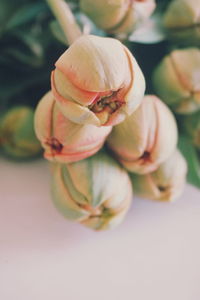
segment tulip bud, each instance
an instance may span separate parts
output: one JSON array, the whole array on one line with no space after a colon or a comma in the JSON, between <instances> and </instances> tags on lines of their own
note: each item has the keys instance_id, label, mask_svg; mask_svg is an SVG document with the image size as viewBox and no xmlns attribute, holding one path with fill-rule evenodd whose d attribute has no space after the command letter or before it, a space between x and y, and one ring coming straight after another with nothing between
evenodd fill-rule
<instances>
[{"instance_id":1,"label":"tulip bud","mask_svg":"<svg viewBox=\"0 0 200 300\"><path fill-rule=\"evenodd\" d=\"M181 123L182 126L187 135L190 137L194 145L200 150L200 111L194 114L188 115L190 116L185 116Z\"/></svg>"},{"instance_id":2,"label":"tulip bud","mask_svg":"<svg viewBox=\"0 0 200 300\"><path fill-rule=\"evenodd\" d=\"M176 42L186 45L200 45L200 36L199 23L200 19L199 14L200 0L174 0L170 2L164 15L164 25L168 31L169 37Z\"/></svg>"},{"instance_id":3,"label":"tulip bud","mask_svg":"<svg viewBox=\"0 0 200 300\"><path fill-rule=\"evenodd\" d=\"M200 109L200 50L196 48L186 48L188 49L175 50L165 57L157 67L154 73L153 80L155 89L159 96L176 112L181 114L185 114L194 112Z\"/></svg>"},{"instance_id":4,"label":"tulip bud","mask_svg":"<svg viewBox=\"0 0 200 300\"><path fill-rule=\"evenodd\" d=\"M1 117L0 132L1 146L4 152L9 156L15 158L21 159L25 158L30 158L37 155L41 152L41 148L40 144L35 135L33 126L33 122L34 112L32 108L25 106L20 106L12 108L6 113Z\"/></svg>"},{"instance_id":5,"label":"tulip bud","mask_svg":"<svg viewBox=\"0 0 200 300\"><path fill-rule=\"evenodd\" d=\"M73 123L64 116L60 111L56 102L53 97L52 93L48 92L40 101L36 110L35 117L35 128L36 134L42 145L45 151L44 156L46 159L59 162L66 163L77 161L85 158L90 156L94 154L102 147L107 136L111 132L112 126L101 127L97 127L93 125L81 125Z\"/></svg>"},{"instance_id":6,"label":"tulip bud","mask_svg":"<svg viewBox=\"0 0 200 300\"><path fill-rule=\"evenodd\" d=\"M69 49L60 57L56 63L56 69L52 73L52 91L62 113L73 122L80 124L92 124L97 126L106 125L113 125L121 122L138 107L144 94L145 84L143 75L135 59L126 47L120 41L110 38L105 38L89 35L83 35L73 43Z\"/></svg>"},{"instance_id":7,"label":"tulip bud","mask_svg":"<svg viewBox=\"0 0 200 300\"><path fill-rule=\"evenodd\" d=\"M129 176L126 171L122 168L109 156L103 153L98 153L98 154L87 159L75 163L67 164L55 164L53 171L53 184L52 188L53 194L53 199L56 206L65 217L71 220L76 221L96 230L110 229L121 223L130 205L132 197L132 188Z\"/></svg>"},{"instance_id":8,"label":"tulip bud","mask_svg":"<svg viewBox=\"0 0 200 300\"><path fill-rule=\"evenodd\" d=\"M108 145L113 151L118 159L125 168L131 172L134 172L140 174L145 174L153 171L173 153L177 143L177 128L174 116L165 104L156 97L154 96L145 96L143 101L139 108L128 118L122 123L114 127L113 130L108 139Z\"/></svg>"},{"instance_id":9,"label":"tulip bud","mask_svg":"<svg viewBox=\"0 0 200 300\"><path fill-rule=\"evenodd\" d=\"M80 3L81 10L99 27L110 33L124 33L128 34L132 32L135 26L141 21L147 18L151 15L155 8L155 0L132 0L134 1L126 0L117 0L113 1L107 0L81 0Z\"/></svg>"},{"instance_id":10,"label":"tulip bud","mask_svg":"<svg viewBox=\"0 0 200 300\"><path fill-rule=\"evenodd\" d=\"M151 173L145 175L141 175L131 174L131 178L133 186L133 188L137 195L144 198L148 198L153 200L168 201L173 201L177 199L182 193L186 181L187 165L185 160L183 156L177 149L166 161L159 166L157 170Z\"/></svg>"}]
</instances>

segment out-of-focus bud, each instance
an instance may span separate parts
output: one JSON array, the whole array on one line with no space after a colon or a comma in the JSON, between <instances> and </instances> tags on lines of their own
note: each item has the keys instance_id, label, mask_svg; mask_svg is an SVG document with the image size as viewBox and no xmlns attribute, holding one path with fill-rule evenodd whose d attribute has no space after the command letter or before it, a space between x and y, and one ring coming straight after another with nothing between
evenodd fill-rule
<instances>
[{"instance_id":1,"label":"out-of-focus bud","mask_svg":"<svg viewBox=\"0 0 200 300\"><path fill-rule=\"evenodd\" d=\"M151 173L145 175L141 175L131 174L131 178L134 190L138 196L155 200L166 201L173 201L177 199L182 193L184 186L186 182L187 164L183 156L177 149L166 161L159 166L157 170Z\"/></svg>"},{"instance_id":2,"label":"out-of-focus bud","mask_svg":"<svg viewBox=\"0 0 200 300\"><path fill-rule=\"evenodd\" d=\"M107 136L111 132L112 126L101 127L97 127L93 125L82 125L76 124L67 119L60 111L56 102L53 97L52 93L48 92L40 101L36 110L35 117L35 128L36 134L42 145L45 151L44 156L46 159L59 162L66 163L77 161L85 158L90 156L94 154L102 147Z\"/></svg>"},{"instance_id":3,"label":"out-of-focus bud","mask_svg":"<svg viewBox=\"0 0 200 300\"><path fill-rule=\"evenodd\" d=\"M55 164L53 171L53 183L52 190L54 203L61 213L68 219L79 222L93 229L98 230L110 229L121 223L130 205L132 197L132 188L130 179L126 171L122 168L109 156L103 153L99 153L87 159L75 163L67 164Z\"/></svg>"},{"instance_id":4,"label":"out-of-focus bud","mask_svg":"<svg viewBox=\"0 0 200 300\"><path fill-rule=\"evenodd\" d=\"M200 45L200 31L199 27L200 19L199 11L200 5L200 0L174 0L170 2L168 7L164 15L164 20L163 18L164 25L167 29L169 34L169 38L173 39L174 41L182 44L191 46L192 45Z\"/></svg>"},{"instance_id":5,"label":"out-of-focus bud","mask_svg":"<svg viewBox=\"0 0 200 300\"><path fill-rule=\"evenodd\" d=\"M176 147L177 141L177 128L174 116L165 104L156 97L154 96L145 96L143 101L139 108L128 118L122 123L114 127L113 130L108 139L108 145L115 154L117 158L125 168L131 172L141 174L145 174L153 171L172 154Z\"/></svg>"},{"instance_id":6,"label":"out-of-focus bud","mask_svg":"<svg viewBox=\"0 0 200 300\"><path fill-rule=\"evenodd\" d=\"M181 114L185 114L194 112L200 109L200 50L196 48L186 48L188 49L175 50L165 57L157 67L154 73L153 80L155 89L159 96L176 112Z\"/></svg>"},{"instance_id":7,"label":"out-of-focus bud","mask_svg":"<svg viewBox=\"0 0 200 300\"><path fill-rule=\"evenodd\" d=\"M185 132L191 139L194 145L200 150L200 111L198 112L184 117L181 123L181 125L183 128Z\"/></svg>"},{"instance_id":8,"label":"out-of-focus bud","mask_svg":"<svg viewBox=\"0 0 200 300\"><path fill-rule=\"evenodd\" d=\"M135 59L126 47L122 43L115 39L109 38L105 38L89 35L83 35L73 43L69 49L60 57L56 63L56 68L52 73L52 90L55 98L63 114L73 122L81 124L92 124L97 126L106 125L113 125L121 122L137 108L141 102L143 97L145 87L145 83L143 75Z\"/></svg>"},{"instance_id":9,"label":"out-of-focus bud","mask_svg":"<svg viewBox=\"0 0 200 300\"><path fill-rule=\"evenodd\" d=\"M32 108L25 106L20 106L9 109L9 111L2 116L0 126L0 138L2 150L9 156L18 159L24 159L31 158L38 155L42 151L40 144L35 135L34 131L33 120L34 116L34 112Z\"/></svg>"},{"instance_id":10,"label":"out-of-focus bud","mask_svg":"<svg viewBox=\"0 0 200 300\"><path fill-rule=\"evenodd\" d=\"M80 3L81 10L99 27L110 33L114 33L116 34L120 33L124 33L128 34L132 32L134 28L139 22L143 21L147 18L152 14L154 10L156 5L154 0L117 0L113 1L107 0L81 0Z\"/></svg>"}]
</instances>

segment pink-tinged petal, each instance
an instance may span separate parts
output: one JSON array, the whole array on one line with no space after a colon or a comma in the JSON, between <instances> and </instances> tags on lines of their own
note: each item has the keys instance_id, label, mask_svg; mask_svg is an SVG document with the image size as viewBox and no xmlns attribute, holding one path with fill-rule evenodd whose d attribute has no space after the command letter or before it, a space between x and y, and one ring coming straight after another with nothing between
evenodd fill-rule
<instances>
[{"instance_id":1,"label":"pink-tinged petal","mask_svg":"<svg viewBox=\"0 0 200 300\"><path fill-rule=\"evenodd\" d=\"M55 85L54 80L54 72L52 72L51 81L52 92L59 106L62 113L69 119L73 122L80 124L84 124L87 123L92 124L98 126L100 126L100 122L98 118L95 115L95 114L86 107L74 102L75 101L71 101L66 98L62 97L58 92Z\"/></svg>"},{"instance_id":2,"label":"pink-tinged petal","mask_svg":"<svg viewBox=\"0 0 200 300\"><path fill-rule=\"evenodd\" d=\"M60 71L59 70L57 67L54 72L54 77L55 85L57 89L62 97L78 103L82 105L89 105L94 102L94 101L99 94L100 93L95 92L91 92L84 90L81 89L72 84L72 82L68 79L66 75Z\"/></svg>"},{"instance_id":3,"label":"pink-tinged petal","mask_svg":"<svg viewBox=\"0 0 200 300\"><path fill-rule=\"evenodd\" d=\"M136 61L126 47L125 47L117 40L111 38L107 38L85 35L78 39L59 59L56 63L56 70L52 72L52 78L51 85L54 96L63 114L72 121L79 124L92 124L98 126L102 126L115 125L121 122L135 110L137 109L141 102L144 94L145 86L145 81L141 71Z\"/></svg>"},{"instance_id":4,"label":"pink-tinged petal","mask_svg":"<svg viewBox=\"0 0 200 300\"><path fill-rule=\"evenodd\" d=\"M38 106L36 110L35 119L35 127L36 133L45 151L44 154L45 158L49 159L49 160L67 163L80 160L92 155L96 153L103 145L106 138L113 128L110 126L101 127L97 127L93 125L80 125L72 122L63 115L60 110L50 91L43 97Z\"/></svg>"},{"instance_id":5,"label":"pink-tinged petal","mask_svg":"<svg viewBox=\"0 0 200 300\"><path fill-rule=\"evenodd\" d=\"M187 165L185 160L181 153L176 149L172 154L166 161L159 165L159 167L154 172L144 175L131 175L131 178L134 190L138 196L154 200L167 201L173 201L177 199L181 194L185 185L186 181Z\"/></svg>"},{"instance_id":6,"label":"pink-tinged petal","mask_svg":"<svg viewBox=\"0 0 200 300\"><path fill-rule=\"evenodd\" d=\"M75 41L71 46L58 60L55 65L61 71L62 71L73 84L81 89L93 92L100 92L113 90L117 90L123 84L127 62L123 49L123 45L117 40L110 38L105 38L88 35L89 36L84 35Z\"/></svg>"},{"instance_id":7,"label":"pink-tinged petal","mask_svg":"<svg viewBox=\"0 0 200 300\"><path fill-rule=\"evenodd\" d=\"M139 108L128 118L123 122L113 128L113 130L108 139L108 144L115 154L117 158L125 168L132 172L140 174L145 174L153 171L164 161L170 156L176 147L177 141L177 128L174 116L170 111L165 104L160 101L156 96L145 96L143 101Z\"/></svg>"},{"instance_id":8,"label":"pink-tinged petal","mask_svg":"<svg viewBox=\"0 0 200 300\"><path fill-rule=\"evenodd\" d=\"M132 198L132 188L130 179L126 171L117 164L117 162L103 152L100 152L93 156L84 160L68 164L55 164L52 174L53 176L53 198L59 210L65 217L79 222L84 225L96 230L100 230L112 228L121 223L130 206Z\"/></svg>"}]
</instances>

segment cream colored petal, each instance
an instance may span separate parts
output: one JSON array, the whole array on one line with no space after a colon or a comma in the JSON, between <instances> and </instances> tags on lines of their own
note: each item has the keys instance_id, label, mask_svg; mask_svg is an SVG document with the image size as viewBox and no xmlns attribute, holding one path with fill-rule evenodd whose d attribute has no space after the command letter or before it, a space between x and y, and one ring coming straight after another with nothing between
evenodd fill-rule
<instances>
[{"instance_id":1,"label":"cream colored petal","mask_svg":"<svg viewBox=\"0 0 200 300\"><path fill-rule=\"evenodd\" d=\"M166 56L157 67L154 72L153 77L153 81L155 89L158 94L167 104L172 105L181 102L182 98L187 98L190 96L190 92L187 88L186 86L183 86L177 73L175 69L175 67L173 61L170 56Z\"/></svg>"},{"instance_id":2,"label":"cream colored petal","mask_svg":"<svg viewBox=\"0 0 200 300\"><path fill-rule=\"evenodd\" d=\"M127 12L130 2L129 0L100 0L102 1L96 0L81 0L80 3L81 10L89 16L94 22L97 26L103 29L108 29L113 27L117 25L124 17Z\"/></svg>"},{"instance_id":3,"label":"cream colored petal","mask_svg":"<svg viewBox=\"0 0 200 300\"><path fill-rule=\"evenodd\" d=\"M56 68L54 72L54 80L56 88L60 95L65 98L86 106L91 104L98 95L98 93L96 92L90 92L83 90L80 89L71 83L69 79L57 68Z\"/></svg>"},{"instance_id":4,"label":"cream colored petal","mask_svg":"<svg viewBox=\"0 0 200 300\"><path fill-rule=\"evenodd\" d=\"M193 24L195 24L198 19L200 14L199 15L200 10L199 7L200 1L198 0L173 0L169 5L164 16L164 25L168 28L177 28L190 26Z\"/></svg>"},{"instance_id":5,"label":"cream colored petal","mask_svg":"<svg viewBox=\"0 0 200 300\"><path fill-rule=\"evenodd\" d=\"M90 159L84 160L67 165L67 168L74 185L74 186L80 193L84 195L88 202L89 205L91 203L92 193L92 185L93 183L91 179L92 175L92 170L91 161L91 157Z\"/></svg>"},{"instance_id":6,"label":"cream colored petal","mask_svg":"<svg viewBox=\"0 0 200 300\"><path fill-rule=\"evenodd\" d=\"M126 57L123 50L123 45L117 40L110 38L105 38L89 35L83 35L73 43L71 47L60 57L56 63L56 67L66 75L73 84L81 89L93 92L100 92L113 90L118 90L122 86L125 76Z\"/></svg>"},{"instance_id":7,"label":"cream colored petal","mask_svg":"<svg viewBox=\"0 0 200 300\"><path fill-rule=\"evenodd\" d=\"M94 113L87 108L66 98L62 97L62 95L57 91L54 80L54 72L52 72L51 82L52 92L55 99L56 100L61 112L71 121L78 124L92 124L97 126L101 125L99 120Z\"/></svg>"},{"instance_id":8,"label":"cream colored petal","mask_svg":"<svg viewBox=\"0 0 200 300\"><path fill-rule=\"evenodd\" d=\"M119 157L124 160L131 161L136 160L143 155L144 151L152 147L155 139L150 137L154 135L156 128L156 124L154 108L152 105L151 101L144 100L138 109L128 118L123 122L113 128L113 130L108 139L108 143L109 147L115 151Z\"/></svg>"},{"instance_id":9,"label":"cream colored petal","mask_svg":"<svg viewBox=\"0 0 200 300\"><path fill-rule=\"evenodd\" d=\"M35 113L34 121L35 131L36 135L40 141L43 141L50 136L51 136L51 131L52 115L54 107L55 101L53 98L52 92L48 91L50 92L46 93L44 97L42 97L42 98L37 106Z\"/></svg>"},{"instance_id":10,"label":"cream colored petal","mask_svg":"<svg viewBox=\"0 0 200 300\"><path fill-rule=\"evenodd\" d=\"M54 167L52 188L53 200L56 206L63 215L67 218L71 220L77 220L81 221L81 220L86 218L89 214L86 210L80 208L80 207L72 198L69 192L69 191L65 185L63 180L62 169L62 165L58 164L57 164L55 168Z\"/></svg>"},{"instance_id":11,"label":"cream colored petal","mask_svg":"<svg viewBox=\"0 0 200 300\"><path fill-rule=\"evenodd\" d=\"M156 115L157 119L157 134L154 147L153 148L151 152L151 156L153 161L155 161L160 164L161 163L167 159L174 151L176 147L178 139L178 131L176 122L175 118L172 113L166 105L161 101L157 98L155 97L154 99Z\"/></svg>"},{"instance_id":12,"label":"cream colored petal","mask_svg":"<svg viewBox=\"0 0 200 300\"><path fill-rule=\"evenodd\" d=\"M125 106L122 107L122 111L123 111L129 116L138 108L141 103L142 102L145 90L145 80L142 72L137 62L133 56L130 52L125 46L124 48L125 52L127 56L129 63L129 67L130 77L132 77L132 82L130 82L130 86L125 96Z\"/></svg>"},{"instance_id":13,"label":"cream colored petal","mask_svg":"<svg viewBox=\"0 0 200 300\"><path fill-rule=\"evenodd\" d=\"M138 20L139 21L143 21L147 18L149 18L151 14L152 14L156 7L156 3L155 0L148 0L144 1L135 1L134 0L133 5L135 12L136 16Z\"/></svg>"},{"instance_id":14,"label":"cream colored petal","mask_svg":"<svg viewBox=\"0 0 200 300\"><path fill-rule=\"evenodd\" d=\"M197 91L200 92L200 50L196 48L189 48L181 50L176 50L171 53L171 58L173 62L176 73L183 87L184 87L193 94ZM192 98L192 94L190 97Z\"/></svg>"},{"instance_id":15,"label":"cream colored petal","mask_svg":"<svg viewBox=\"0 0 200 300\"><path fill-rule=\"evenodd\" d=\"M133 187L134 192L139 196L148 199L158 199L160 195L160 192L152 177L151 173L145 175L141 175L131 174L130 172L130 175Z\"/></svg>"},{"instance_id":16,"label":"cream colored petal","mask_svg":"<svg viewBox=\"0 0 200 300\"><path fill-rule=\"evenodd\" d=\"M157 170L151 173L142 176L136 175L131 175L131 178L134 190L137 195L154 200L167 201L173 201L179 198L183 191L184 186L186 182L187 165L185 160L182 155L178 150L175 150L169 158L163 163L159 166Z\"/></svg>"}]
</instances>

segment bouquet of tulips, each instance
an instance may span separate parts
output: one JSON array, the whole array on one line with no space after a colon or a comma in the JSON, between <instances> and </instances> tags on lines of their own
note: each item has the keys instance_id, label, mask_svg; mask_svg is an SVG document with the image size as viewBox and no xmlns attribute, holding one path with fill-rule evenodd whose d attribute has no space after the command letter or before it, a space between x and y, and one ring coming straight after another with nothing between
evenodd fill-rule
<instances>
[{"instance_id":1,"label":"bouquet of tulips","mask_svg":"<svg viewBox=\"0 0 200 300\"><path fill-rule=\"evenodd\" d=\"M51 162L52 190L52 198L59 211L67 218L97 230L113 228L123 220L130 206L134 194L150 199L164 201L173 201L181 195L184 187L188 167L184 155L187 159L189 168L189 180L200 187L198 150L194 150L193 145L200 150L200 93L199 89L200 75L200 50L198 50L198 35L196 11L196 5L200 5L200 1L172 0L169 5L157 4L154 0L112 0L90 0L70 1L69 5L63 0L46 0L57 20L52 24L53 32L60 42L67 44L67 50L65 49L55 63L55 68L51 73L50 89L38 103L34 118L32 109L24 106L14 107L2 116L0 127L2 148L11 155L21 157L28 157L39 154L43 148L45 158ZM137 60L138 52L131 51L131 40L137 40L140 33L143 40L152 35L159 42L163 42L163 36L168 39L168 52L163 53L162 58L148 75L142 72ZM162 26L152 21L158 14L162 20ZM146 80L152 87L145 92ZM178 128L184 134L178 139ZM189 48L182 48L189 42ZM18 126L12 126L14 121ZM174 116L170 109L174 111Z\"/></svg>"}]
</instances>

